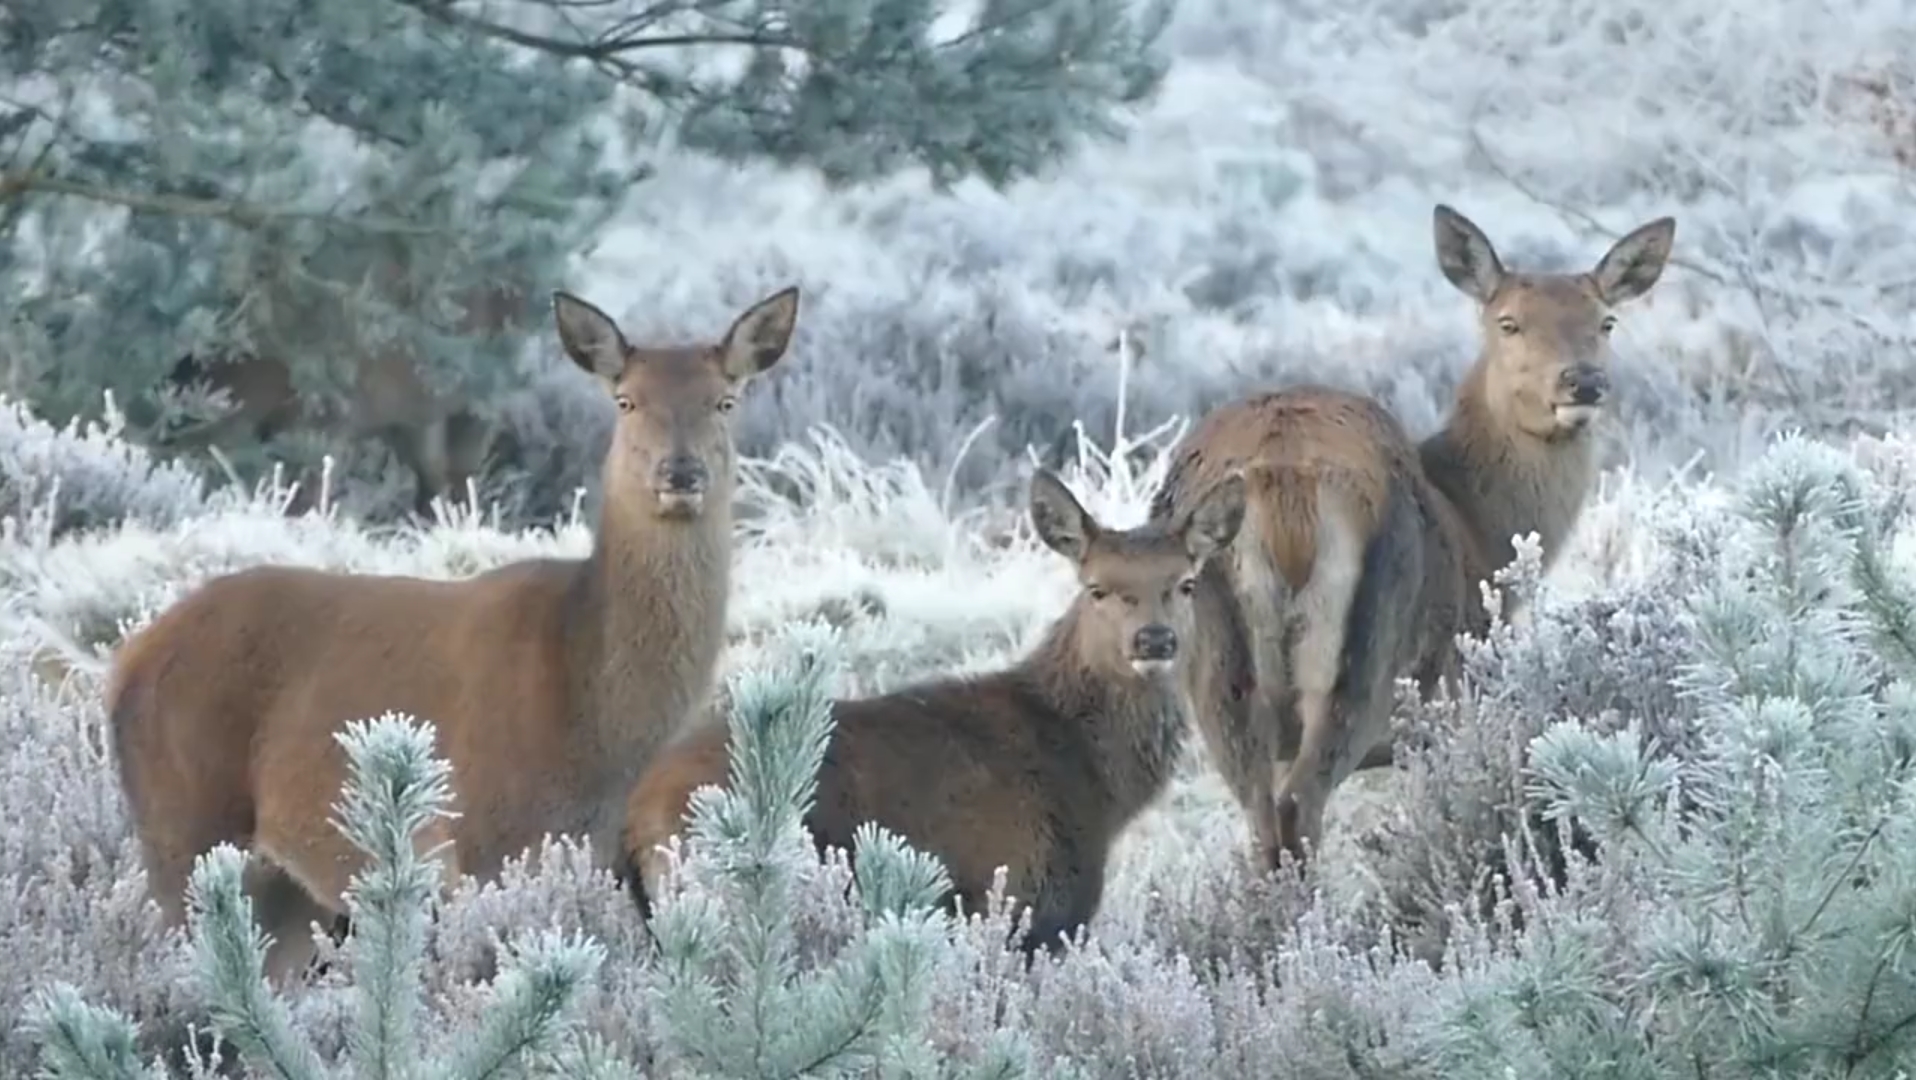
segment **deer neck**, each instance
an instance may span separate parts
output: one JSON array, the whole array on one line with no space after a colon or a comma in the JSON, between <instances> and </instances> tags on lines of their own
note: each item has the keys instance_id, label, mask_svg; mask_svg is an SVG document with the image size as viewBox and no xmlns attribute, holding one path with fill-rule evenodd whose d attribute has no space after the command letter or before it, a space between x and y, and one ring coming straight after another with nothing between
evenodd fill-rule
<instances>
[{"instance_id":1,"label":"deer neck","mask_svg":"<svg viewBox=\"0 0 1916 1080\"><path fill-rule=\"evenodd\" d=\"M1121 827L1153 800L1169 782L1182 751L1185 727L1181 691L1172 678L1145 678L1127 668L1114 670L1089 653L1079 629L1086 600L1078 599L1022 664L1056 722L1077 725L1092 766L1107 794L1112 827Z\"/></svg>"},{"instance_id":2,"label":"deer neck","mask_svg":"<svg viewBox=\"0 0 1916 1080\"><path fill-rule=\"evenodd\" d=\"M695 520L660 519L649 496L615 497L609 486L592 551L580 570L582 644L574 674L580 722L589 745L583 749L635 776L654 752L709 697L724 639L730 586L732 520L729 489L712 491L708 509Z\"/></svg>"},{"instance_id":3,"label":"deer neck","mask_svg":"<svg viewBox=\"0 0 1916 1080\"><path fill-rule=\"evenodd\" d=\"M1595 443L1591 429L1553 440L1533 436L1499 413L1485 389L1485 366L1480 363L1465 381L1447 424L1419 446L1427 478L1457 511L1457 518L1468 533L1466 548L1473 578L1486 578L1515 557L1513 537L1535 531L1540 537L1545 569L1554 564L1578 518L1596 477Z\"/></svg>"}]
</instances>

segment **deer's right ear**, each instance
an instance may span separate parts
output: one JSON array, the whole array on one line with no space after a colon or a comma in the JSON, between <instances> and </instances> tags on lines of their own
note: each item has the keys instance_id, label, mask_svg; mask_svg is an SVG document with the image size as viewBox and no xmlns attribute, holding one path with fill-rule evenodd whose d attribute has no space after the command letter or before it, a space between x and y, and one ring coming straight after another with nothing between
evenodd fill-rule
<instances>
[{"instance_id":1,"label":"deer's right ear","mask_svg":"<svg viewBox=\"0 0 1916 1080\"><path fill-rule=\"evenodd\" d=\"M627 348L626 340L613 319L596 306L567 292L554 291L552 300L555 322L561 343L568 356L585 371L609 381L618 379L624 370Z\"/></svg>"},{"instance_id":2,"label":"deer's right ear","mask_svg":"<svg viewBox=\"0 0 1916 1080\"><path fill-rule=\"evenodd\" d=\"M1505 271L1490 241L1480 228L1459 212L1445 204L1437 204L1433 212L1434 239L1438 264L1446 279L1457 288L1480 302L1487 302L1502 281Z\"/></svg>"},{"instance_id":3,"label":"deer's right ear","mask_svg":"<svg viewBox=\"0 0 1916 1080\"><path fill-rule=\"evenodd\" d=\"M1087 512L1060 479L1048 470L1040 469L1033 475L1029 495L1029 514L1037 536L1049 548L1074 562L1081 562L1097 527Z\"/></svg>"}]
</instances>

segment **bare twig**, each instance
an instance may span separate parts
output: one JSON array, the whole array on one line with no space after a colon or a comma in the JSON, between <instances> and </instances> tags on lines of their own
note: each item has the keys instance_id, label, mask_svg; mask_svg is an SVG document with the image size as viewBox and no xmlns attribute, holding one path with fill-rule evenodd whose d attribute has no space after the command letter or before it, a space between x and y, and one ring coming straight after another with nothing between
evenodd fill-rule
<instances>
[{"instance_id":1,"label":"bare twig","mask_svg":"<svg viewBox=\"0 0 1916 1080\"><path fill-rule=\"evenodd\" d=\"M38 118L37 110L18 109L0 118L0 140L7 140L27 129ZM10 155L10 161L17 156L26 143L22 140Z\"/></svg>"},{"instance_id":2,"label":"bare twig","mask_svg":"<svg viewBox=\"0 0 1916 1080\"><path fill-rule=\"evenodd\" d=\"M593 39L601 43L633 35L649 29L673 15L686 11L686 5L678 0L660 0L638 11L626 15L592 35ZM573 20L568 18L568 24L583 38L587 36L584 30Z\"/></svg>"},{"instance_id":3,"label":"bare twig","mask_svg":"<svg viewBox=\"0 0 1916 1080\"><path fill-rule=\"evenodd\" d=\"M1587 211L1547 195L1523 179L1500 161L1483 140L1474 123L1467 131L1472 148L1491 173L1534 202L1580 224L1588 231L1612 242L1624 234L1608 227ZM1738 284L1723 272L1673 253L1666 262L1693 272L1706 279L1726 286Z\"/></svg>"},{"instance_id":4,"label":"bare twig","mask_svg":"<svg viewBox=\"0 0 1916 1080\"><path fill-rule=\"evenodd\" d=\"M63 102L58 115L51 114L39 106L7 99L5 103L15 111L7 117L4 131L0 131L0 139L18 135L22 136L0 172L13 171L21 154L29 144L26 134L37 120L46 123L52 129L25 171L32 172L41 169L50 158L53 150L68 129L68 123L74 91L70 87L63 90ZM6 201L7 191L0 186L0 202Z\"/></svg>"}]
</instances>

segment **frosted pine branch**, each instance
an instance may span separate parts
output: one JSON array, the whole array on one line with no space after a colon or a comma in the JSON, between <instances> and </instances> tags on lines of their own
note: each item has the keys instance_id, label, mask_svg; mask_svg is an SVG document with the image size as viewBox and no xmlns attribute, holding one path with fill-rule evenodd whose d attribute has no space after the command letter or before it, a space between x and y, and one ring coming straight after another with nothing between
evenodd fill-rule
<instances>
[{"instance_id":1,"label":"frosted pine branch","mask_svg":"<svg viewBox=\"0 0 1916 1080\"><path fill-rule=\"evenodd\" d=\"M27 1030L42 1044L42 1067L50 1080L152 1080L163 1075L140 1064L136 1047L137 1028L114 1011L87 1004L73 986L60 982L40 995L26 1021Z\"/></svg>"}]
</instances>

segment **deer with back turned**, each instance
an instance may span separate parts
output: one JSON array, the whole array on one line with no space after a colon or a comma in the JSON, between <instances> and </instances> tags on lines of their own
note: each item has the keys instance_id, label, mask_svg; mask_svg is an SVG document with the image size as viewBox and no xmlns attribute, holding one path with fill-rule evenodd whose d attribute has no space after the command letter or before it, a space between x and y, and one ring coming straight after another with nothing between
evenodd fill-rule
<instances>
[{"instance_id":1,"label":"deer with back turned","mask_svg":"<svg viewBox=\"0 0 1916 1080\"><path fill-rule=\"evenodd\" d=\"M1100 525L1054 475L1040 470L1031 483L1028 512L1040 541L1072 563L1079 585L1076 597L1030 653L1001 671L923 681L875 696L833 703L834 730L817 776L816 797L804 823L819 848L850 849L857 826L873 821L943 861L953 888L946 900L980 912L999 866L1007 868L1006 892L1030 913L1022 950L1055 949L1093 916L1100 905L1109 855L1116 838L1168 785L1184 744L1187 693L1218 695L1249 663L1216 653L1206 668L1195 668L1188 643L1200 634L1239 641L1235 604L1223 579L1206 570L1213 554L1228 546L1243 517L1243 484L1228 476L1197 497L1179 515L1127 530ZM728 784L728 728L722 719L707 719L661 752L632 792L624 844L626 885L646 918L665 868L661 845L683 829L692 795L700 786Z\"/></svg>"},{"instance_id":2,"label":"deer with back turned","mask_svg":"<svg viewBox=\"0 0 1916 1080\"><path fill-rule=\"evenodd\" d=\"M548 835L583 835L606 866L613 864L627 796L645 762L710 696L724 639L730 585L735 451L729 417L744 388L785 354L797 315L798 291L788 288L750 307L716 343L634 347L605 312L567 293L554 294L554 316L562 349L605 389L618 411L602 474L603 504L587 556L517 561L462 580L339 573L292 567L257 567L211 579L179 600L119 647L108 678L107 705L121 778L153 894L170 923L182 919L186 881L195 857L220 841L250 849L249 883L260 922L275 939L267 963L278 980L310 959L309 922L331 923L343 911L342 892L362 858L328 820L345 775L345 759L333 736L352 720L398 710L436 724L437 751L451 762L454 817L426 831L425 844L447 843L444 870L485 878Z\"/></svg>"},{"instance_id":3,"label":"deer with back turned","mask_svg":"<svg viewBox=\"0 0 1916 1080\"><path fill-rule=\"evenodd\" d=\"M1426 695L1458 674L1457 634L1483 635L1490 622L1479 598L1479 585L1515 558L1514 537L1537 532L1546 570L1559 558L1599 472L1594 425L1611 401L1611 336L1620 306L1650 291L1672 252L1675 220L1660 217L1621 237L1588 272L1521 272L1506 268L1483 231L1457 211L1439 204L1433 220L1438 267L1449 282L1478 303L1481 345L1442 428L1417 444L1390 413L1370 398L1321 386L1300 386L1231 402L1207 414L1179 445L1150 513L1172 519L1219 474L1241 471L1247 486L1247 520L1225 565L1251 633L1256 683L1250 709L1234 710L1198 702L1195 716L1215 763L1248 816L1264 865L1275 869L1283 852L1297 860L1319 842L1330 793L1354 771L1391 764L1390 716L1395 679L1411 675Z\"/></svg>"}]
</instances>

